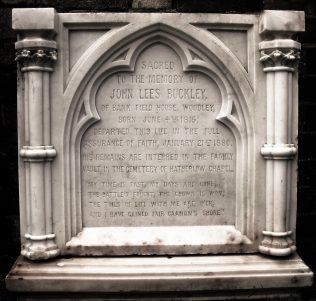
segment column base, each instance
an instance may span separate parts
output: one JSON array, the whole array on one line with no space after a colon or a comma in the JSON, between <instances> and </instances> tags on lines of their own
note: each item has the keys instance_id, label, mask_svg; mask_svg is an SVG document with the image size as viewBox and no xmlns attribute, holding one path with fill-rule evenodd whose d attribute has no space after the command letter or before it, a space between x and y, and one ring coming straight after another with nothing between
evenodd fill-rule
<instances>
[{"instance_id":1,"label":"column base","mask_svg":"<svg viewBox=\"0 0 316 301\"><path fill-rule=\"evenodd\" d=\"M260 253L275 256L281 257L284 256L288 256L292 254L296 251L296 247L294 244L293 240L291 238L292 233L291 231L285 232L277 232L263 231L264 238L259 247L259 249Z\"/></svg>"},{"instance_id":2,"label":"column base","mask_svg":"<svg viewBox=\"0 0 316 301\"><path fill-rule=\"evenodd\" d=\"M60 254L60 251L55 243L51 241L49 242L50 241L46 242L30 242L24 245L22 245L21 255L27 258L28 259L38 261L50 259L56 257Z\"/></svg>"},{"instance_id":3,"label":"column base","mask_svg":"<svg viewBox=\"0 0 316 301\"><path fill-rule=\"evenodd\" d=\"M296 246L293 245L293 246L285 248L274 248L270 246L268 246L260 245L259 248L260 253L273 256L280 256L280 257L284 256L288 256L292 254L296 251Z\"/></svg>"}]
</instances>

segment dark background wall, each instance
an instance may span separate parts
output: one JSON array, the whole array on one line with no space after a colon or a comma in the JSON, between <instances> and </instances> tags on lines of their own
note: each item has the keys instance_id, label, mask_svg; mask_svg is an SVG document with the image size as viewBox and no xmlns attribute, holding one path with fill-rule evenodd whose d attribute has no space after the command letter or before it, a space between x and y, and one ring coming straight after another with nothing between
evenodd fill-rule
<instances>
[{"instance_id":1,"label":"dark background wall","mask_svg":"<svg viewBox=\"0 0 316 301\"><path fill-rule=\"evenodd\" d=\"M16 81L16 64L14 60L15 53L14 49L15 35L11 28L11 9L17 7L53 7L59 12L95 11L102 12L164 11L171 12L230 13L244 13L257 12L264 9L281 10L304 10L306 17L306 32L299 35L298 39L302 44L299 86L299 165L297 235L297 242L298 252L305 262L316 272L316 0L176 0L133 0L110 0L71 0L67 1L55 0L0 0L0 120L0 300L15 300L13 295L5 291L4 278L20 251L19 234L19 219L17 161L17 154ZM314 284L314 288L304 290L302 300L316 300L316 288Z\"/></svg>"}]
</instances>

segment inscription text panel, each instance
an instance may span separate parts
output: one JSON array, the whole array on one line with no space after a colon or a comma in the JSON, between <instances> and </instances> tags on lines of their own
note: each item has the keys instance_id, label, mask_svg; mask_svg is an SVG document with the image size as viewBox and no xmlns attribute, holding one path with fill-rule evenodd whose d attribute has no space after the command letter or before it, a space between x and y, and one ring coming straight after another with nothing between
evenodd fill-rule
<instances>
[{"instance_id":1,"label":"inscription text panel","mask_svg":"<svg viewBox=\"0 0 316 301\"><path fill-rule=\"evenodd\" d=\"M219 88L211 78L201 72L184 72L180 58L171 48L162 44L154 44L143 51L138 58L133 72L118 72L108 77L101 86L96 97L96 107L101 119L87 130L81 141L81 166L83 226L88 227L103 226L180 226L203 225L226 225L235 223L236 193L236 144L234 136L228 128L216 119L220 109L222 98Z\"/></svg>"}]
</instances>

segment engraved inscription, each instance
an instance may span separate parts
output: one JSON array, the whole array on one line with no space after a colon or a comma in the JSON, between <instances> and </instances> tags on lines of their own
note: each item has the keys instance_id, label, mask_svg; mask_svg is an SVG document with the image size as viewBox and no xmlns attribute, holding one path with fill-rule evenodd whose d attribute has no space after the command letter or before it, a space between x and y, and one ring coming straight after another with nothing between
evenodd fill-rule
<instances>
[{"instance_id":1,"label":"engraved inscription","mask_svg":"<svg viewBox=\"0 0 316 301\"><path fill-rule=\"evenodd\" d=\"M236 141L230 130L216 119L220 109L222 96L216 83L208 76L200 72L184 72L180 58L173 50L162 44L154 44L141 53L132 72L119 72L105 79L96 96L96 107L101 119L87 130L82 139L80 152L81 167L83 222L84 226L167 226L222 225L235 223L236 181Z\"/></svg>"}]
</instances>

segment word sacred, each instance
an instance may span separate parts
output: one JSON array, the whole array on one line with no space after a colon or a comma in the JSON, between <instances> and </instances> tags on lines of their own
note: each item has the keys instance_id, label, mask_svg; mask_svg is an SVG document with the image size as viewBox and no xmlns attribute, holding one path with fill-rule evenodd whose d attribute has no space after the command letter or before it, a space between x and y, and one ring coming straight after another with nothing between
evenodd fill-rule
<instances>
[{"instance_id":1,"label":"word sacred","mask_svg":"<svg viewBox=\"0 0 316 301\"><path fill-rule=\"evenodd\" d=\"M154 70L163 70L161 69L169 70L173 70L175 66L175 63L172 61L147 61L145 60L141 62L141 69Z\"/></svg>"}]
</instances>

